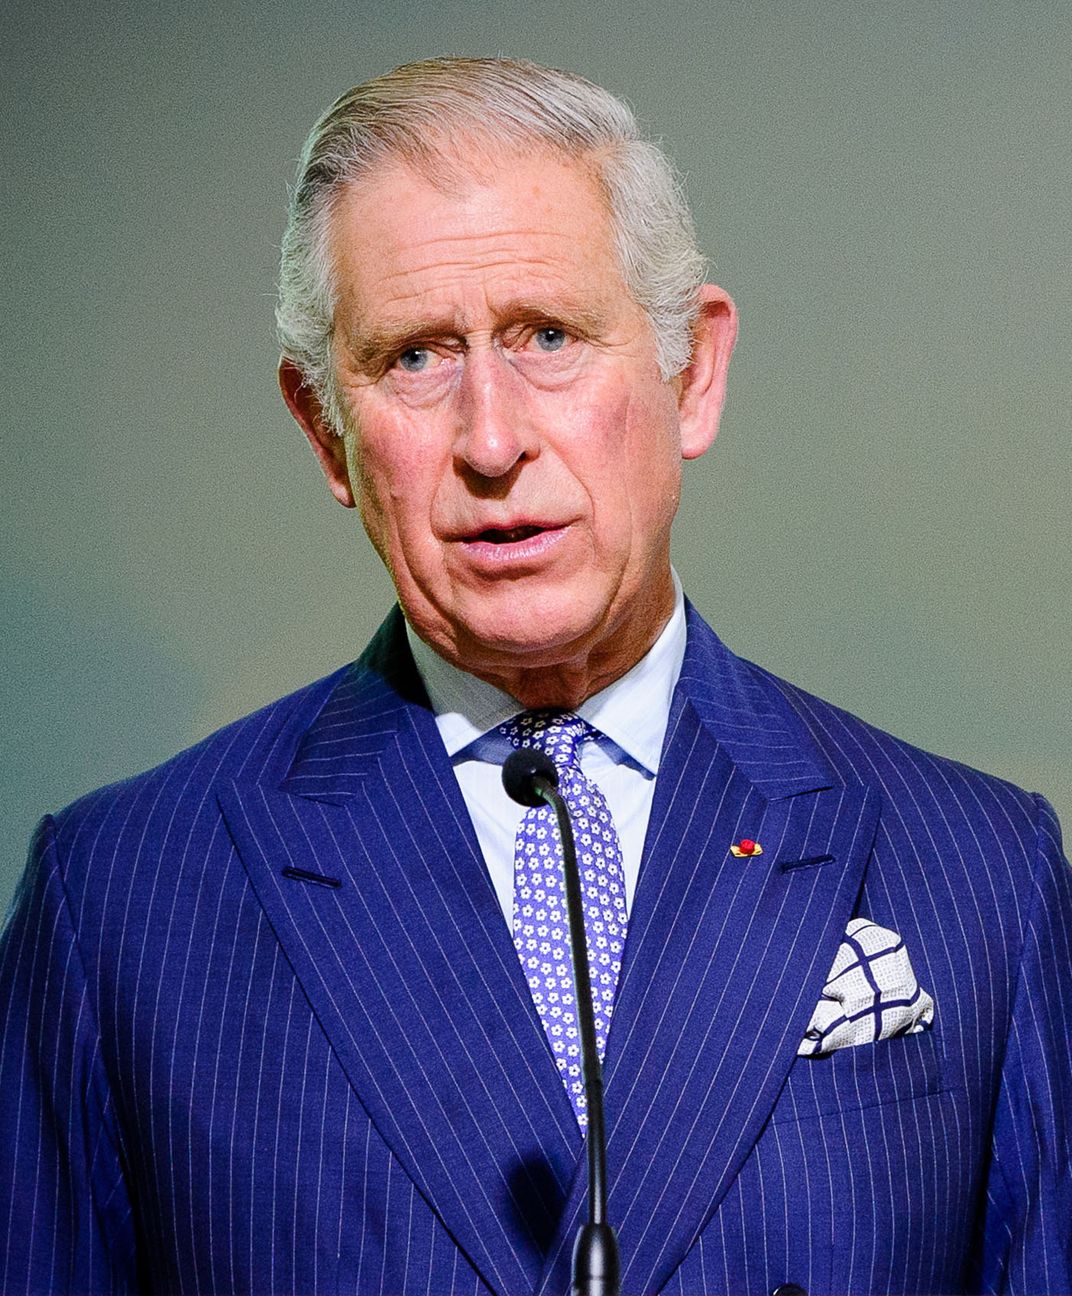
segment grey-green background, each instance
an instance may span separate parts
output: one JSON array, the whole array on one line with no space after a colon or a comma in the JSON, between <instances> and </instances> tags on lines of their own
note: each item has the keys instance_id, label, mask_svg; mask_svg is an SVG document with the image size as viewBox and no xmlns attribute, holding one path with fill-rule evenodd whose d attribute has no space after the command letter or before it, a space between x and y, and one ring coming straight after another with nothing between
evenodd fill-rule
<instances>
[{"instance_id":1,"label":"grey-green background","mask_svg":"<svg viewBox=\"0 0 1072 1296\"><path fill-rule=\"evenodd\" d=\"M7 900L35 817L98 784L144 769L222 723L354 657L390 603L390 588L350 515L335 505L274 391L273 285L286 188L306 128L341 89L404 60L436 53L510 53L573 68L625 95L683 169L715 276L739 301L743 322L723 431L712 455L689 468L675 559L691 596L736 650L915 742L1044 791L1072 819L1069 502L1071 490L1072 5L1030 3L685 3L509 4L488 0L358 6L188 2L182 5L21 5L5 19L2 83L6 309L0 322L4 371L4 822L0 901Z\"/></svg>"}]
</instances>

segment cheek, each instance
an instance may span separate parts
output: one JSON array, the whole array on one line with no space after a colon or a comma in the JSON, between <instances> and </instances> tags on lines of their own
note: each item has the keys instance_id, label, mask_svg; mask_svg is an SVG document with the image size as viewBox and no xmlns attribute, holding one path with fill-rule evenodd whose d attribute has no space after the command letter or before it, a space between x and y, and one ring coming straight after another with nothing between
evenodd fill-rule
<instances>
[{"instance_id":1,"label":"cheek","mask_svg":"<svg viewBox=\"0 0 1072 1296\"><path fill-rule=\"evenodd\" d=\"M359 433L355 439L350 475L357 483L360 507L367 531L382 537L395 533L413 532L423 523L427 525L435 468L435 456L427 437L422 438L418 428L406 426L405 419L366 419L358 423Z\"/></svg>"},{"instance_id":2,"label":"cheek","mask_svg":"<svg viewBox=\"0 0 1072 1296\"><path fill-rule=\"evenodd\" d=\"M363 527L374 548L387 566L392 568L387 545L389 511L382 493L379 474L369 461L369 456L358 442L350 448L348 454L349 475Z\"/></svg>"},{"instance_id":3,"label":"cheek","mask_svg":"<svg viewBox=\"0 0 1072 1296\"><path fill-rule=\"evenodd\" d=\"M653 524L664 518L667 523L672 519L680 497L682 471L679 428L676 405L665 386L661 385L648 392L632 398L624 416L625 433L615 462L616 470L621 479L621 489L628 494L634 518Z\"/></svg>"}]
</instances>

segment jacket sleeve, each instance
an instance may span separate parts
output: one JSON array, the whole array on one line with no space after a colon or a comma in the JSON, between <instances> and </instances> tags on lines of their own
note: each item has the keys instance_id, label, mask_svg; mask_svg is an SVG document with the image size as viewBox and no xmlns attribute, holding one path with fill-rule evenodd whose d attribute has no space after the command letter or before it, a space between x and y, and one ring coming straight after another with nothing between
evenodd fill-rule
<instances>
[{"instance_id":1,"label":"jacket sleeve","mask_svg":"<svg viewBox=\"0 0 1072 1296\"><path fill-rule=\"evenodd\" d=\"M116 1293L136 1290L133 1217L123 1177L115 1114L103 1065L93 997L87 982L59 864L53 824L45 818L35 834L28 865L0 942L0 1291L6 1293L73 1292Z\"/></svg>"},{"instance_id":2,"label":"jacket sleeve","mask_svg":"<svg viewBox=\"0 0 1072 1296\"><path fill-rule=\"evenodd\" d=\"M981 1287L989 1293L1072 1294L1072 870L1062 854L1059 825L1050 806L1038 796L1038 854L995 1116L981 1259Z\"/></svg>"}]
</instances>

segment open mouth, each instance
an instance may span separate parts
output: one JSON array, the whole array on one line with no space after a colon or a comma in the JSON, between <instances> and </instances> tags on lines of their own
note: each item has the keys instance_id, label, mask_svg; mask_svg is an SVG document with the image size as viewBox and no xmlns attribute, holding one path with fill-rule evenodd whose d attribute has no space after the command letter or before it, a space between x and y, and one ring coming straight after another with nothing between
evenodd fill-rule
<instances>
[{"instance_id":1,"label":"open mouth","mask_svg":"<svg viewBox=\"0 0 1072 1296\"><path fill-rule=\"evenodd\" d=\"M488 573L528 571L535 566L541 567L548 562L572 529L569 523L551 523L529 523L506 527L488 527L461 537L466 560L476 569Z\"/></svg>"},{"instance_id":2,"label":"open mouth","mask_svg":"<svg viewBox=\"0 0 1072 1296\"><path fill-rule=\"evenodd\" d=\"M515 528L505 529L486 529L474 538L479 541L495 544L511 544L520 542L531 538L542 533L546 529L538 526L520 526Z\"/></svg>"}]
</instances>

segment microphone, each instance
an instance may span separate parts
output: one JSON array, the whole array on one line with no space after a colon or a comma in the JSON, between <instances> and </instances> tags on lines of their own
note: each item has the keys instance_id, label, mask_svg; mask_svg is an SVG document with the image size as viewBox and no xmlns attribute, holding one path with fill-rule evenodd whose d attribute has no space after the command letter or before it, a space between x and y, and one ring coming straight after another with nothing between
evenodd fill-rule
<instances>
[{"instance_id":1,"label":"microphone","mask_svg":"<svg viewBox=\"0 0 1072 1296\"><path fill-rule=\"evenodd\" d=\"M503 764L502 777L505 790L514 801L528 807L535 807L544 804L551 804L541 783L552 789L558 789L558 773L553 761L545 753L534 748L521 748L512 752Z\"/></svg>"},{"instance_id":2,"label":"microphone","mask_svg":"<svg viewBox=\"0 0 1072 1296\"><path fill-rule=\"evenodd\" d=\"M573 1250L572 1296L620 1296L620 1265L616 1230L606 1222L606 1141L604 1124L602 1075L596 1039L582 897L572 826L567 805L558 791L558 772L552 760L543 752L527 747L513 751L503 764L502 774L504 789L514 801L531 808L546 804L555 810L562 847L566 901L588 1120L586 1144L588 1154L589 1206L587 1223L578 1231Z\"/></svg>"}]
</instances>

